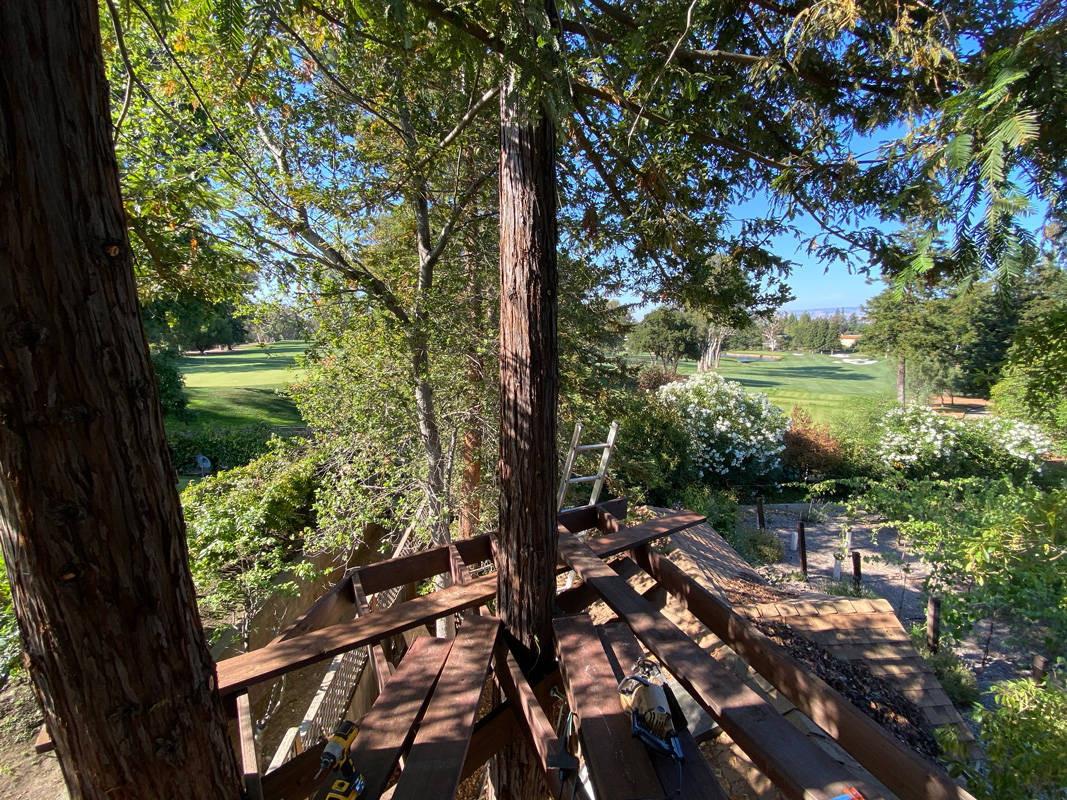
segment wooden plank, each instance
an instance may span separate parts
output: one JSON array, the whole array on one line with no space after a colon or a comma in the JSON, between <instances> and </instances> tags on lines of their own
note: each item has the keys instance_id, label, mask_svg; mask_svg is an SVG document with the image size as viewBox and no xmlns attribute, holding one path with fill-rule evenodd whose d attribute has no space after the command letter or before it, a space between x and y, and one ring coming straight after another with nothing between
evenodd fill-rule
<instances>
[{"instance_id":1,"label":"wooden plank","mask_svg":"<svg viewBox=\"0 0 1067 800\"><path fill-rule=\"evenodd\" d=\"M262 784L259 770L257 750L249 700L247 690L237 694L236 702L241 763L245 789L245 800L263 800Z\"/></svg>"},{"instance_id":2,"label":"wooden plank","mask_svg":"<svg viewBox=\"0 0 1067 800\"><path fill-rule=\"evenodd\" d=\"M643 745L633 737L629 715L624 711L619 700L614 673L589 617L585 614L555 619L553 625L556 635L556 647L569 706L577 717L579 738L585 763L589 770L595 794L597 798L656 798L664 796L664 791Z\"/></svg>"},{"instance_id":3,"label":"wooden plank","mask_svg":"<svg viewBox=\"0 0 1067 800\"><path fill-rule=\"evenodd\" d=\"M627 515L628 503L627 498L618 498L591 506L586 506L569 509L560 513L557 517L558 523L563 526L571 533L578 533L589 529L598 528L599 515L598 508L620 519L624 519Z\"/></svg>"},{"instance_id":4,"label":"wooden plank","mask_svg":"<svg viewBox=\"0 0 1067 800\"><path fill-rule=\"evenodd\" d=\"M365 566L358 569L365 592L370 595L411 582L424 580L441 573L449 573L449 546L443 546ZM490 535L485 534L474 538L457 541L454 545L468 564L491 559Z\"/></svg>"},{"instance_id":5,"label":"wooden plank","mask_svg":"<svg viewBox=\"0 0 1067 800\"><path fill-rule=\"evenodd\" d=\"M264 800L303 800L313 794L321 782L314 777L320 766L322 752L326 742L321 742L295 756L275 770L262 776L262 787Z\"/></svg>"},{"instance_id":6,"label":"wooden plank","mask_svg":"<svg viewBox=\"0 0 1067 800\"><path fill-rule=\"evenodd\" d=\"M691 511L684 510L677 512L673 512L653 520L633 526L620 529L618 532L604 535L591 540L589 544L600 558L606 558L664 537L706 521L706 517ZM559 527L561 539L570 535L563 526ZM559 570L567 569L565 565L560 565Z\"/></svg>"},{"instance_id":7,"label":"wooden plank","mask_svg":"<svg viewBox=\"0 0 1067 800\"><path fill-rule=\"evenodd\" d=\"M475 616L465 624L450 653L411 749L393 795L394 800L454 797L459 783L496 642L501 629L499 620Z\"/></svg>"},{"instance_id":8,"label":"wooden plank","mask_svg":"<svg viewBox=\"0 0 1067 800\"><path fill-rule=\"evenodd\" d=\"M36 753L41 754L54 751L55 747L54 742L52 741L45 725L42 725L35 739L34 749Z\"/></svg>"},{"instance_id":9,"label":"wooden plank","mask_svg":"<svg viewBox=\"0 0 1067 800\"><path fill-rule=\"evenodd\" d=\"M512 705L508 702L504 702L494 708L476 723L465 760L460 779L461 783L466 780L485 765L487 761L515 737L521 735L521 730Z\"/></svg>"},{"instance_id":10,"label":"wooden plank","mask_svg":"<svg viewBox=\"0 0 1067 800\"><path fill-rule=\"evenodd\" d=\"M572 536L560 536L560 553L583 580L592 584L615 613L624 619L641 641L709 713L786 797L801 800L835 797L854 785L870 800L881 796L870 787L862 783L781 716L764 699L745 684L731 671L716 661L632 589L586 545Z\"/></svg>"},{"instance_id":11,"label":"wooden plank","mask_svg":"<svg viewBox=\"0 0 1067 800\"><path fill-rule=\"evenodd\" d=\"M418 637L364 719L352 748L353 760L364 776L367 785L360 800L376 800L385 789L402 755L411 745L416 724L425 711L454 645L454 640Z\"/></svg>"},{"instance_id":12,"label":"wooden plank","mask_svg":"<svg viewBox=\"0 0 1067 800\"><path fill-rule=\"evenodd\" d=\"M664 789L674 788L677 792L672 796L682 800L728 800L728 796L719 783L689 730L678 731L678 739L684 756L680 785L677 765L668 758L650 753L650 759ZM598 626L597 631L609 656L614 656L612 666L617 680L621 680L643 655L643 651L630 629L622 624Z\"/></svg>"},{"instance_id":13,"label":"wooden plank","mask_svg":"<svg viewBox=\"0 0 1067 800\"><path fill-rule=\"evenodd\" d=\"M217 666L219 690L223 697L230 696L241 689L307 665L329 659L336 655L424 625L446 615L481 605L496 595L496 574L490 574L463 586L453 587L402 603L397 606L321 630L312 632L219 662Z\"/></svg>"},{"instance_id":14,"label":"wooden plank","mask_svg":"<svg viewBox=\"0 0 1067 800\"><path fill-rule=\"evenodd\" d=\"M902 800L973 800L972 796L952 781L945 773L902 744L794 658L777 646L715 595L707 591L672 562L643 547L634 554L638 564L684 604L692 614L827 733ZM827 619L836 620L847 615L833 615Z\"/></svg>"},{"instance_id":15,"label":"wooden plank","mask_svg":"<svg viewBox=\"0 0 1067 800\"><path fill-rule=\"evenodd\" d=\"M272 641L272 643L287 640L311 631L321 629L351 619L356 613L349 575L345 575L328 591L320 597L299 617Z\"/></svg>"},{"instance_id":16,"label":"wooden plank","mask_svg":"<svg viewBox=\"0 0 1067 800\"><path fill-rule=\"evenodd\" d=\"M454 543L448 546L449 556L449 571L454 584L465 584L470 582L471 576L469 571L459 550Z\"/></svg>"}]
</instances>

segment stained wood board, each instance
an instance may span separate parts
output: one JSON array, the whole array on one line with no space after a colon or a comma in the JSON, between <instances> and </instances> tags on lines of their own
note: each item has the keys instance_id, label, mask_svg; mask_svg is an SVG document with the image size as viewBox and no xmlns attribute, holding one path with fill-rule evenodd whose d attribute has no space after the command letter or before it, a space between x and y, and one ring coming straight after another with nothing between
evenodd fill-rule
<instances>
[{"instance_id":1,"label":"stained wood board","mask_svg":"<svg viewBox=\"0 0 1067 800\"><path fill-rule=\"evenodd\" d=\"M680 730L677 735L685 759L682 764L680 784L677 765L669 758L650 752L649 757L663 787L669 793L676 790L678 800L728 800L728 796L719 783L689 730ZM630 629L622 624L598 626L597 632L609 656L616 680L621 680L645 653Z\"/></svg>"},{"instance_id":2,"label":"stained wood board","mask_svg":"<svg viewBox=\"0 0 1067 800\"><path fill-rule=\"evenodd\" d=\"M881 796L863 784L782 717L764 700L729 670L715 660L632 589L586 545L572 536L561 535L559 544L561 555L583 580L592 584L615 613L626 622L640 640L707 711L787 797L797 800L822 800L839 795L852 786L859 788L869 800Z\"/></svg>"},{"instance_id":3,"label":"stained wood board","mask_svg":"<svg viewBox=\"0 0 1067 800\"><path fill-rule=\"evenodd\" d=\"M629 715L623 709L619 700L614 673L590 619L586 614L554 619L553 623L564 686L570 708L577 715L579 739L584 760L590 774L596 798L651 798L664 796L664 791L643 745L633 737Z\"/></svg>"},{"instance_id":4,"label":"stained wood board","mask_svg":"<svg viewBox=\"0 0 1067 800\"><path fill-rule=\"evenodd\" d=\"M491 618L475 617L465 623L451 650L393 793L394 800L424 800L428 798L452 798L458 788L477 713L500 628L499 621Z\"/></svg>"}]
</instances>

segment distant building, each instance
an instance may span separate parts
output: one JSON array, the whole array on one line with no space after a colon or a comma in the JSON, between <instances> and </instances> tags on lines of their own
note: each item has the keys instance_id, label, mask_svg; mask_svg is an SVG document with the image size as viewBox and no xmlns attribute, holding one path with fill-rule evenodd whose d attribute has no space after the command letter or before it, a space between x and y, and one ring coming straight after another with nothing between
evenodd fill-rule
<instances>
[{"instance_id":1,"label":"distant building","mask_svg":"<svg viewBox=\"0 0 1067 800\"><path fill-rule=\"evenodd\" d=\"M860 338L860 335L856 334L842 334L840 337L840 343L843 348L850 349L855 345Z\"/></svg>"}]
</instances>

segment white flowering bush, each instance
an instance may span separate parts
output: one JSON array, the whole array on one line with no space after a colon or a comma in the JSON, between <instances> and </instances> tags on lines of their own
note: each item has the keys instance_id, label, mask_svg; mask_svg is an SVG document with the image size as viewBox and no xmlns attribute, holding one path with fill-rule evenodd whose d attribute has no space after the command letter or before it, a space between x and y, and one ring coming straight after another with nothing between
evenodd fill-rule
<instances>
[{"instance_id":1,"label":"white flowering bush","mask_svg":"<svg viewBox=\"0 0 1067 800\"><path fill-rule=\"evenodd\" d=\"M778 467L779 455L784 448L783 435L789 425L789 418L763 394L746 392L741 384L723 379L716 373L707 372L661 387L657 393L660 399L681 417L690 438L691 457L700 478L708 482L738 481L764 475Z\"/></svg>"},{"instance_id":2,"label":"white flowering bush","mask_svg":"<svg viewBox=\"0 0 1067 800\"><path fill-rule=\"evenodd\" d=\"M928 407L916 405L889 411L881 422L877 451L878 459L886 469L916 477L943 478L974 476L1019 475L1032 471L1041 461L1042 454L1048 451L1051 443L1037 427L1024 423L993 417L968 420L952 418L938 413Z\"/></svg>"}]
</instances>

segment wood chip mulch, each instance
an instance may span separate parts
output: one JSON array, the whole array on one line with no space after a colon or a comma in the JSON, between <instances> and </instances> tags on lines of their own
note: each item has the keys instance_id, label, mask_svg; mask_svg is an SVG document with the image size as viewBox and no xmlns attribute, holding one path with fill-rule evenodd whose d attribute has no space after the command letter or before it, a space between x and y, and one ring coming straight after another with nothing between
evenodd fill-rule
<instances>
[{"instance_id":1,"label":"wood chip mulch","mask_svg":"<svg viewBox=\"0 0 1067 800\"><path fill-rule=\"evenodd\" d=\"M866 665L838 658L784 623L766 620L754 623L765 635L807 666L819 677L880 725L921 755L936 759L942 752L934 737L932 728L918 706L887 681L872 674Z\"/></svg>"}]
</instances>

